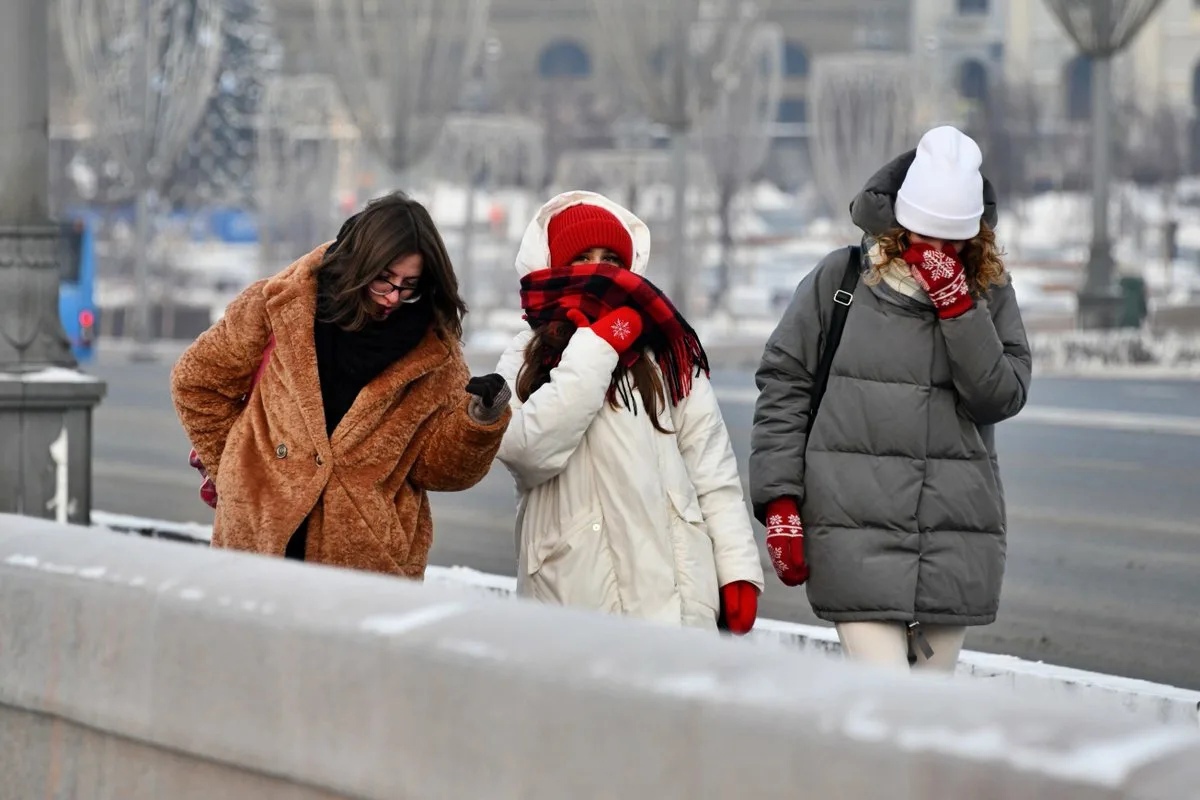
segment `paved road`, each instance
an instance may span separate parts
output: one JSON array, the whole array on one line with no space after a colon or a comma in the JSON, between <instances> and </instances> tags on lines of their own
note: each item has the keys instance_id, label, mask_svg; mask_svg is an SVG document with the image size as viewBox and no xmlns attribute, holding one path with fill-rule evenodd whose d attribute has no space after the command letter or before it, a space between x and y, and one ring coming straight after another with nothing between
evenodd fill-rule
<instances>
[{"instance_id":1,"label":"paved road","mask_svg":"<svg viewBox=\"0 0 1200 800\"><path fill-rule=\"evenodd\" d=\"M1005 592L998 623L971 631L967 647L1200 689L1200 381L1042 378L1036 380L1030 406L1018 419L1001 426L998 437L1011 520ZM211 513L197 500L195 475L185 462L189 447L171 410L167 388L169 361L137 365L116 355L104 357L88 369L108 381L108 397L95 416L95 496L98 509L179 521L211 521ZM514 500L511 479L498 467L479 486L464 495L435 497L436 542L432 562L512 575L515 568L512 521ZM713 375L744 475L753 399L752 375L744 371ZM769 587L763 599L764 616L816 624L803 591L781 586L766 564Z\"/></svg>"}]
</instances>

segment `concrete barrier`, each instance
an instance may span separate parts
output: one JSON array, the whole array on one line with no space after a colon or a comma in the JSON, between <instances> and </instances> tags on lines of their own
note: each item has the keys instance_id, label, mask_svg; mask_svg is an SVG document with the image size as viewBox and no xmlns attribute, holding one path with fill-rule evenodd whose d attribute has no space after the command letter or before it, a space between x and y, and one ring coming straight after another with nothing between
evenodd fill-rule
<instances>
[{"instance_id":1,"label":"concrete barrier","mask_svg":"<svg viewBox=\"0 0 1200 800\"><path fill-rule=\"evenodd\" d=\"M1161 722L1200 725L1200 691L1026 660L1015 656L969 651L962 652L958 668L959 675L1000 685L1022 693L1080 698L1097 707L1104 707L1122 715L1130 714ZM751 635L742 641L754 643L765 642L782 644L791 649L837 658L842 656L839 640L831 628L761 618ZM93 512L93 524L113 531L192 543L207 543L211 537L211 527L193 523L173 523L105 512ZM432 584L446 584L501 597L512 597L515 592L515 579L509 576L489 574L465 567L429 566L425 582Z\"/></svg>"},{"instance_id":2,"label":"concrete barrier","mask_svg":"<svg viewBox=\"0 0 1200 800\"><path fill-rule=\"evenodd\" d=\"M1200 726L1200 691L1027 660L1015 656L964 650L960 657L957 672L959 676L998 685L1026 695L1055 696L1080 699L1097 708L1102 707L1124 716L1129 714L1164 723ZM738 641L781 644L790 649L841 660L843 655L838 637L832 628L760 618L750 636ZM426 578L426 583L463 586L478 592L504 597L515 596L515 578L484 573L468 568L430 566Z\"/></svg>"},{"instance_id":3,"label":"concrete barrier","mask_svg":"<svg viewBox=\"0 0 1200 800\"><path fill-rule=\"evenodd\" d=\"M1075 702L1028 698L972 682L891 673L799 654L778 646L747 647L720 637L489 597L461 590L134 537L115 537L30 518L0 518L0 797L105 800L153 798L376 798L380 800L614 797L658 800L747 797L926 798L1188 798L1200 787L1200 731L1122 717Z\"/></svg>"}]
</instances>

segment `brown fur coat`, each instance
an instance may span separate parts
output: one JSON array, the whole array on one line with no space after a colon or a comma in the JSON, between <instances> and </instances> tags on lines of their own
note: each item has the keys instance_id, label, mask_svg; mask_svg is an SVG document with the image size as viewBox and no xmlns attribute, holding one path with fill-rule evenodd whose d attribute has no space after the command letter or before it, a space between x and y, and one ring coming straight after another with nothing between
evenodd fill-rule
<instances>
[{"instance_id":1,"label":"brown fur coat","mask_svg":"<svg viewBox=\"0 0 1200 800\"><path fill-rule=\"evenodd\" d=\"M281 556L291 536L308 516L306 560L323 564L422 578L432 542L432 521L427 491L465 491L486 476L512 414L508 410L492 425L481 425L468 415L468 371L460 345L430 332L421 344L365 387L330 439L326 430L313 333L317 284L312 269L325 251L322 245L274 277L253 284L230 303L224 315L183 353L172 372L172 392L177 414L195 450L215 481L219 495L213 530L213 546ZM247 403L242 403L272 331L278 342L260 382Z\"/></svg>"}]
</instances>

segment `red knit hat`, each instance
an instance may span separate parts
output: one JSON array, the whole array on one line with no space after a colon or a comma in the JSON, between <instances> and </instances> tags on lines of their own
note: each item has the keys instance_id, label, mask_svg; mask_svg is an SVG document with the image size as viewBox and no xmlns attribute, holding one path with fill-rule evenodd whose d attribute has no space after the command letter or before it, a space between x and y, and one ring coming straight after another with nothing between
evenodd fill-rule
<instances>
[{"instance_id":1,"label":"red knit hat","mask_svg":"<svg viewBox=\"0 0 1200 800\"><path fill-rule=\"evenodd\" d=\"M618 254L626 267L632 267L634 251L632 238L628 230L614 214L598 206L587 204L577 204L563 210L550 219L547 229L551 269L569 266L575 258L587 250L598 247L605 247Z\"/></svg>"}]
</instances>

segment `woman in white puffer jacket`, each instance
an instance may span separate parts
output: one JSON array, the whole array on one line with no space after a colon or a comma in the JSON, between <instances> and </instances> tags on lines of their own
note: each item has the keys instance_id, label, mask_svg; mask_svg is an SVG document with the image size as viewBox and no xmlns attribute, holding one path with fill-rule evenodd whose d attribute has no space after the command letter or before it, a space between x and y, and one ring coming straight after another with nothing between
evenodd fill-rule
<instances>
[{"instance_id":1,"label":"woman in white puffer jacket","mask_svg":"<svg viewBox=\"0 0 1200 800\"><path fill-rule=\"evenodd\" d=\"M513 417L497 456L515 477L519 498L517 524L519 593L539 600L678 625L749 632L755 619L764 576L729 437L707 374L707 360L696 335L666 297L645 278L650 240L648 228L632 212L593 192L569 192L553 198L538 211L524 235L516 263L528 330L517 335L496 368L513 389Z\"/></svg>"}]
</instances>

